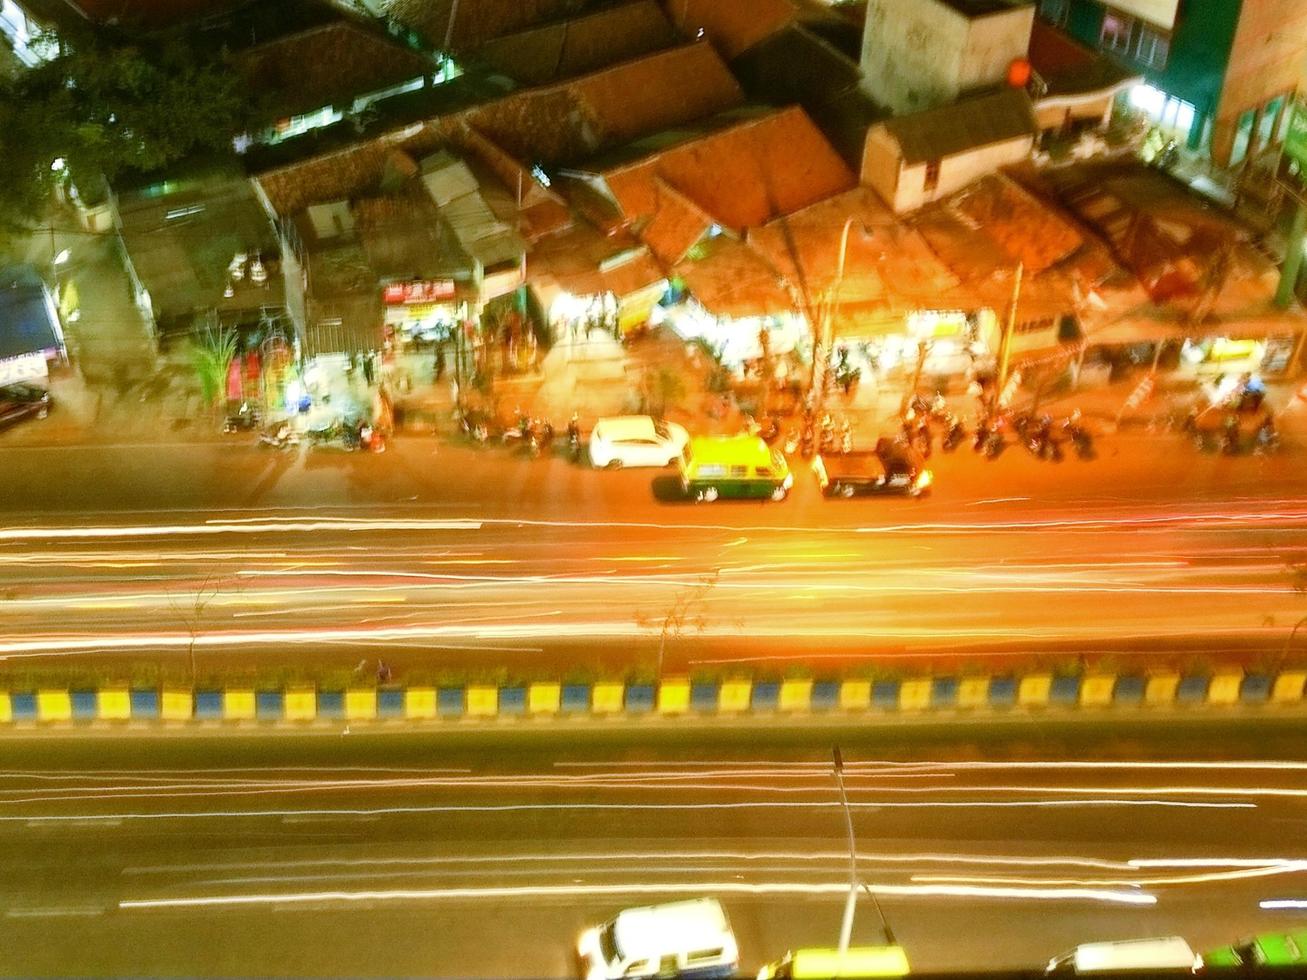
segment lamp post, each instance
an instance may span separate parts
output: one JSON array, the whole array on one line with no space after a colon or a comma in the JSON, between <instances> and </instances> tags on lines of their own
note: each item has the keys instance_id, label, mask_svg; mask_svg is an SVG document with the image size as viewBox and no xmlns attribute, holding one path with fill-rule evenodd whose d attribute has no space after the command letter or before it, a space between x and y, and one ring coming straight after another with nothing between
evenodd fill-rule
<instances>
[{"instance_id":1,"label":"lamp post","mask_svg":"<svg viewBox=\"0 0 1307 980\"><path fill-rule=\"evenodd\" d=\"M850 874L849 890L842 919L838 950L841 957L846 953L850 944L858 889L864 886L876 910L887 945L895 945L895 938L882 910L874 890L860 883L857 866L856 843L851 814L843 779L843 765L842 754L838 745L833 747L833 766L841 804L844 816L849 850Z\"/></svg>"}]
</instances>

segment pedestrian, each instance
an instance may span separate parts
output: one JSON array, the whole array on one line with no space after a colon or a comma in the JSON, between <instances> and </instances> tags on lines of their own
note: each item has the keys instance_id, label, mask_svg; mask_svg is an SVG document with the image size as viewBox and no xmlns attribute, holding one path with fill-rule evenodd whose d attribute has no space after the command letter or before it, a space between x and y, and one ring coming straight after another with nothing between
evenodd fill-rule
<instances>
[{"instance_id":1,"label":"pedestrian","mask_svg":"<svg viewBox=\"0 0 1307 980\"><path fill-rule=\"evenodd\" d=\"M377 683L382 684L389 683L392 677L391 668L383 661L378 659L376 672L377 676Z\"/></svg>"},{"instance_id":2,"label":"pedestrian","mask_svg":"<svg viewBox=\"0 0 1307 980\"><path fill-rule=\"evenodd\" d=\"M434 372L434 378L437 383L443 378L446 366L443 346L437 346L435 355Z\"/></svg>"},{"instance_id":3,"label":"pedestrian","mask_svg":"<svg viewBox=\"0 0 1307 980\"><path fill-rule=\"evenodd\" d=\"M363 356L362 366L365 383L370 387L373 383L375 372L375 362L373 353L370 352Z\"/></svg>"}]
</instances>

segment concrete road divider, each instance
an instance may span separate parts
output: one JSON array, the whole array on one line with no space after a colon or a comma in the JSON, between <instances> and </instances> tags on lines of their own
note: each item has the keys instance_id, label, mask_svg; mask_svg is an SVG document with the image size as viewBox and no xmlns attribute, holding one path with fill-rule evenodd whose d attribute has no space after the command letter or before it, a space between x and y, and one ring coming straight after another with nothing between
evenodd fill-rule
<instances>
[{"instance_id":1,"label":"concrete road divider","mask_svg":"<svg viewBox=\"0 0 1307 980\"><path fill-rule=\"evenodd\" d=\"M1170 670L1121 674L1098 670L1082 675L1035 671L1023 674L943 676L871 679L789 678L780 681L732 676L722 680L675 677L656 682L605 680L593 682L541 680L526 684L356 687L330 690L301 685L278 689L242 686L220 689L151 688L110 685L100 688L48 688L0 691L0 729L118 724L244 726L422 722L453 723L521 719L631 719L649 716L668 719L827 716L855 718L900 716L977 717L987 714L1095 713L1165 709L1273 708L1307 702L1307 670L1295 667L1270 672L1223 669L1210 673L1183 674Z\"/></svg>"}]
</instances>

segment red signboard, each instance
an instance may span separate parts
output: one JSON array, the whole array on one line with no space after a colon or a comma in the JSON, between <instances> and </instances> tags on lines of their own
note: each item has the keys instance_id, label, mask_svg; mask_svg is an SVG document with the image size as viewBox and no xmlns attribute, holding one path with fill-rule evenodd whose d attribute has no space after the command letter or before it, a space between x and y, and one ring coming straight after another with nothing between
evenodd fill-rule
<instances>
[{"instance_id":1,"label":"red signboard","mask_svg":"<svg viewBox=\"0 0 1307 980\"><path fill-rule=\"evenodd\" d=\"M455 284L453 280L431 280L427 281L415 281L386 285L383 290L383 300L388 305L403 305L430 303L453 298L455 294Z\"/></svg>"}]
</instances>

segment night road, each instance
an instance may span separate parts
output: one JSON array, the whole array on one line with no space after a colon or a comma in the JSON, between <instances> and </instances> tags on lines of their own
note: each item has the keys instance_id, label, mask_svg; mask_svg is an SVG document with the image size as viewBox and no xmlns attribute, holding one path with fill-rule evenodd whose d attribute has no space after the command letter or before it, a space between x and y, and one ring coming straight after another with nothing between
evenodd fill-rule
<instances>
[{"instance_id":1,"label":"night road","mask_svg":"<svg viewBox=\"0 0 1307 980\"><path fill-rule=\"evenodd\" d=\"M417 440L381 457L262 454L248 446L67 452L15 451L0 545L0 585L5 599L0 651L9 669L58 668L101 656L161 665L185 680L193 640L198 677L233 666L311 664L348 670L379 657L403 670L506 670L529 679L578 665L621 674L632 668L664 671L783 666L795 660L836 668L905 657L924 667L985 651L997 667L1012 653L1156 655L1234 658L1247 651L1279 653L1305 608L1287 570L1307 558L1307 512L1292 459L1233 459L1164 452L1147 442L1096 463L1048 466L1016 454L987 465L968 453L936 459L939 491L930 500L823 501L803 473L793 498L778 504L687 505L654 499L671 476L649 472L597 473L556 460L536 463ZM40 486L53 509L100 511L30 516L28 486ZM668 613L677 607L687 614L660 644Z\"/></svg>"},{"instance_id":2,"label":"night road","mask_svg":"<svg viewBox=\"0 0 1307 980\"><path fill-rule=\"evenodd\" d=\"M848 870L843 825L830 768L831 744L843 748L862 877L877 889L886 917L917 969L1035 967L1069 946L1088 940L1182 934L1201 950L1257 929L1290 928L1296 913L1260 910L1259 901L1304 897L1302 838L1307 765L1292 726L1266 720L1209 725L1190 718L1164 730L1123 725L1018 723L1001 728L955 727L945 734L910 728L602 732L586 729L204 737L76 737L9 738L0 747L0 882L7 897L0 925L0 973L26 975L566 975L578 930L625 906L711 894L724 902L739 938L746 974L790 946L834 943ZM862 902L854 941L876 942L880 929L872 905Z\"/></svg>"}]
</instances>

